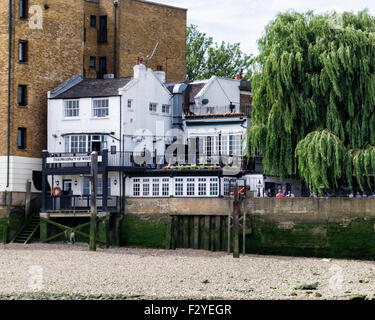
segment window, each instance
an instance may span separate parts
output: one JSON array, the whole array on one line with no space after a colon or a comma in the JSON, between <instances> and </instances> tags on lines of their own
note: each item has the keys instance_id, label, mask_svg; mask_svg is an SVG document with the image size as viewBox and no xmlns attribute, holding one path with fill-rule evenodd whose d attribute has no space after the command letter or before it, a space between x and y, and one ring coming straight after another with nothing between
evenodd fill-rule
<instances>
[{"instance_id":1,"label":"window","mask_svg":"<svg viewBox=\"0 0 375 320\"><path fill-rule=\"evenodd\" d=\"M83 189L82 194L85 196L89 196L91 194L90 179L88 177L84 177L83 182Z\"/></svg>"},{"instance_id":2,"label":"window","mask_svg":"<svg viewBox=\"0 0 375 320\"><path fill-rule=\"evenodd\" d=\"M241 136L239 135L230 135L229 138L229 155L235 155L240 156L241 154Z\"/></svg>"},{"instance_id":3,"label":"window","mask_svg":"<svg viewBox=\"0 0 375 320\"><path fill-rule=\"evenodd\" d=\"M134 179L133 182L133 196L140 196L140 179Z\"/></svg>"},{"instance_id":4,"label":"window","mask_svg":"<svg viewBox=\"0 0 375 320\"><path fill-rule=\"evenodd\" d=\"M150 194L150 188L149 179L143 179L143 196L149 196Z\"/></svg>"},{"instance_id":5,"label":"window","mask_svg":"<svg viewBox=\"0 0 375 320\"><path fill-rule=\"evenodd\" d=\"M210 196L217 196L218 194L218 179L216 178L211 178L210 181Z\"/></svg>"},{"instance_id":6,"label":"window","mask_svg":"<svg viewBox=\"0 0 375 320\"><path fill-rule=\"evenodd\" d=\"M19 18L24 19L28 18L27 17L28 11L28 1L26 0L19 0Z\"/></svg>"},{"instance_id":7,"label":"window","mask_svg":"<svg viewBox=\"0 0 375 320\"><path fill-rule=\"evenodd\" d=\"M27 62L27 50L28 42L24 40L20 40L19 43L19 62Z\"/></svg>"},{"instance_id":8,"label":"window","mask_svg":"<svg viewBox=\"0 0 375 320\"><path fill-rule=\"evenodd\" d=\"M127 103L128 107L128 109L132 109L132 104L133 100L129 99Z\"/></svg>"},{"instance_id":9,"label":"window","mask_svg":"<svg viewBox=\"0 0 375 320\"><path fill-rule=\"evenodd\" d=\"M175 195L178 196L183 196L183 186L184 186L183 182L183 178L176 178L175 183L176 181L175 186Z\"/></svg>"},{"instance_id":10,"label":"window","mask_svg":"<svg viewBox=\"0 0 375 320\"><path fill-rule=\"evenodd\" d=\"M162 196L169 196L169 178L163 178L162 181L163 182L162 185Z\"/></svg>"},{"instance_id":11,"label":"window","mask_svg":"<svg viewBox=\"0 0 375 320\"><path fill-rule=\"evenodd\" d=\"M193 178L188 178L187 181L187 195L190 196L194 196L195 194L195 179Z\"/></svg>"},{"instance_id":12,"label":"window","mask_svg":"<svg viewBox=\"0 0 375 320\"><path fill-rule=\"evenodd\" d=\"M73 153L82 153L86 152L86 146L87 136L72 136L70 137L71 145L71 150L69 150Z\"/></svg>"},{"instance_id":13,"label":"window","mask_svg":"<svg viewBox=\"0 0 375 320\"><path fill-rule=\"evenodd\" d=\"M18 148L19 150L23 150L26 149L26 128L18 128L18 132L17 141Z\"/></svg>"},{"instance_id":14,"label":"window","mask_svg":"<svg viewBox=\"0 0 375 320\"><path fill-rule=\"evenodd\" d=\"M25 85L19 85L18 88L18 105L21 106L26 106L27 104L27 86Z\"/></svg>"},{"instance_id":15,"label":"window","mask_svg":"<svg viewBox=\"0 0 375 320\"><path fill-rule=\"evenodd\" d=\"M91 15L90 18L90 25L91 27L95 27L96 29L96 16L95 15Z\"/></svg>"},{"instance_id":16,"label":"window","mask_svg":"<svg viewBox=\"0 0 375 320\"><path fill-rule=\"evenodd\" d=\"M64 117L66 118L75 117L79 117L79 100L66 100L68 101L64 101Z\"/></svg>"},{"instance_id":17,"label":"window","mask_svg":"<svg viewBox=\"0 0 375 320\"><path fill-rule=\"evenodd\" d=\"M102 74L103 75L107 73L107 61L106 57L100 57L99 60L99 73L102 78Z\"/></svg>"},{"instance_id":18,"label":"window","mask_svg":"<svg viewBox=\"0 0 375 320\"><path fill-rule=\"evenodd\" d=\"M207 192L206 191L207 186L206 183L206 179L204 178L199 178L198 191L198 195L201 196L206 196Z\"/></svg>"},{"instance_id":19,"label":"window","mask_svg":"<svg viewBox=\"0 0 375 320\"><path fill-rule=\"evenodd\" d=\"M91 68L96 68L96 57L92 57L91 55L90 59L89 66Z\"/></svg>"},{"instance_id":20,"label":"window","mask_svg":"<svg viewBox=\"0 0 375 320\"><path fill-rule=\"evenodd\" d=\"M150 103L149 106L149 111L152 112L157 112L157 104L155 103Z\"/></svg>"},{"instance_id":21,"label":"window","mask_svg":"<svg viewBox=\"0 0 375 320\"><path fill-rule=\"evenodd\" d=\"M159 191L160 193L159 182L161 180L157 179L153 179L153 196L159 196Z\"/></svg>"},{"instance_id":22,"label":"window","mask_svg":"<svg viewBox=\"0 0 375 320\"><path fill-rule=\"evenodd\" d=\"M107 117L109 114L109 100L107 99L102 99L100 100L94 100L93 103L93 116L96 117Z\"/></svg>"},{"instance_id":23,"label":"window","mask_svg":"<svg viewBox=\"0 0 375 320\"><path fill-rule=\"evenodd\" d=\"M170 111L170 105L162 105L162 112L164 113L168 113L169 115Z\"/></svg>"},{"instance_id":24,"label":"window","mask_svg":"<svg viewBox=\"0 0 375 320\"><path fill-rule=\"evenodd\" d=\"M103 195L103 181L102 177L99 177L98 180L97 194L99 195ZM111 180L108 176L107 185L107 192L108 194L106 195L110 196L111 194Z\"/></svg>"},{"instance_id":25,"label":"window","mask_svg":"<svg viewBox=\"0 0 375 320\"><path fill-rule=\"evenodd\" d=\"M98 43L106 43L107 41L107 16L100 16L99 28L98 33Z\"/></svg>"}]
</instances>

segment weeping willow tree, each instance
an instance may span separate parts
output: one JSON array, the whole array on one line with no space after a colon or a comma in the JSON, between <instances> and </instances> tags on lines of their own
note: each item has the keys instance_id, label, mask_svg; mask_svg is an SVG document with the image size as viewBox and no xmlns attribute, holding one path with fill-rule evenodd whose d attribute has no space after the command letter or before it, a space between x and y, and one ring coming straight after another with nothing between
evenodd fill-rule
<instances>
[{"instance_id":1,"label":"weeping willow tree","mask_svg":"<svg viewBox=\"0 0 375 320\"><path fill-rule=\"evenodd\" d=\"M280 176L282 179L293 174L301 177L312 190L321 192L323 188L331 188L343 184L351 186L355 180L361 188L374 185L375 160L375 19L366 10L357 14L351 13L340 14L335 13L316 15L312 12L303 13L289 12L279 15L266 27L264 36L259 41L259 54L255 61L252 84L253 98L252 126L247 135L248 154L258 151L264 155L263 165L265 174Z\"/></svg>"}]
</instances>

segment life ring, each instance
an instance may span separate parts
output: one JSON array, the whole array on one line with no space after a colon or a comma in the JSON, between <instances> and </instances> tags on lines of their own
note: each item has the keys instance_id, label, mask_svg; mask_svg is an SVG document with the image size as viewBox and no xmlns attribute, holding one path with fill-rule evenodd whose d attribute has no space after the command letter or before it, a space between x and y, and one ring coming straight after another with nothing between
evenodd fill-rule
<instances>
[{"instance_id":1,"label":"life ring","mask_svg":"<svg viewBox=\"0 0 375 320\"><path fill-rule=\"evenodd\" d=\"M60 196L61 194L61 188L57 186L55 186L52 191L52 195L56 197Z\"/></svg>"}]
</instances>

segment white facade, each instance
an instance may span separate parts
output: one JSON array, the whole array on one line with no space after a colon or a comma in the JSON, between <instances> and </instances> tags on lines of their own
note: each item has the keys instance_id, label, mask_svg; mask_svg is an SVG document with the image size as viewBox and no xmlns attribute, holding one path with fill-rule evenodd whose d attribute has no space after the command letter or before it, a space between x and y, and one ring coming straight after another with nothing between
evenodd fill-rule
<instances>
[{"instance_id":1,"label":"white facade","mask_svg":"<svg viewBox=\"0 0 375 320\"><path fill-rule=\"evenodd\" d=\"M164 154L165 149L165 145L169 140L168 136L172 127L172 96L168 90L160 80L158 75L150 69L146 70L145 66L141 64L134 67L134 79L128 83L125 87L119 90L121 97L124 114L122 123L123 127L123 136L124 146L123 150L141 152L145 148L153 152L156 148L158 154ZM159 75L162 72L158 71ZM153 140L156 136L156 141Z\"/></svg>"},{"instance_id":2,"label":"white facade","mask_svg":"<svg viewBox=\"0 0 375 320\"><path fill-rule=\"evenodd\" d=\"M142 151L145 147L152 152L154 148L163 153L165 146L165 141L164 137L172 127L172 111L171 102L172 96L151 69L146 70L145 66L141 64L134 67L134 79L118 90L118 96L98 98L56 99L48 99L48 149L49 153L72 152L91 152L95 143L100 143L100 149L106 149L110 150L114 147L116 151ZM157 142L152 140L156 134Z\"/></svg>"},{"instance_id":3,"label":"white facade","mask_svg":"<svg viewBox=\"0 0 375 320\"><path fill-rule=\"evenodd\" d=\"M32 181L32 171L42 171L42 159L38 158L24 157L14 156L10 156L9 161L9 186L6 185L7 181L7 156L0 156L0 192L6 191L11 192L26 192L26 185L27 181ZM31 192L41 192L37 190L32 182Z\"/></svg>"}]
</instances>

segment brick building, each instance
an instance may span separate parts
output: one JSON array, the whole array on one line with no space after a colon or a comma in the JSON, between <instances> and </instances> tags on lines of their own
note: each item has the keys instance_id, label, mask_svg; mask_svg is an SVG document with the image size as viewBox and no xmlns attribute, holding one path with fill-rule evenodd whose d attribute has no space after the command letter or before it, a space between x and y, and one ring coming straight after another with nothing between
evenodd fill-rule
<instances>
[{"instance_id":1,"label":"brick building","mask_svg":"<svg viewBox=\"0 0 375 320\"><path fill-rule=\"evenodd\" d=\"M122 78L132 74L132 68L137 56L147 59L157 44L157 52L149 62L148 67L166 71L167 81L185 81L186 9L177 8L141 0L112 0L55 0L51 1L31 0L5 0L0 3L0 164L0 193L6 191L13 192L14 198L22 199L25 191L26 181L36 177L41 169L41 151L46 148L47 92L76 74L81 74L88 78L102 77L109 73ZM35 192L38 186L34 183L31 190Z\"/></svg>"}]
</instances>

